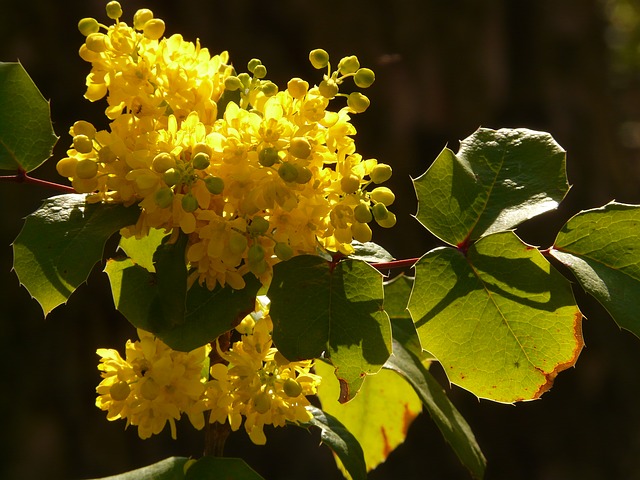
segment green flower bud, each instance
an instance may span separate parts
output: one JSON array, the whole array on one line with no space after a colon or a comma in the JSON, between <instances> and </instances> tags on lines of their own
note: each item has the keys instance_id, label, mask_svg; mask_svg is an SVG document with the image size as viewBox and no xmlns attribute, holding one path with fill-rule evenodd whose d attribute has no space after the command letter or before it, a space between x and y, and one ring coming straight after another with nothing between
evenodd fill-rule
<instances>
[{"instance_id":1,"label":"green flower bud","mask_svg":"<svg viewBox=\"0 0 640 480\"><path fill-rule=\"evenodd\" d=\"M359 92L352 92L348 97L347 102L348 106L356 113L362 113L367 110L370 104L370 100L364 95Z\"/></svg>"},{"instance_id":2,"label":"green flower bud","mask_svg":"<svg viewBox=\"0 0 640 480\"><path fill-rule=\"evenodd\" d=\"M367 68L361 68L356 71L354 78L354 82L358 87L363 88L367 88L373 84L375 80L375 75L373 71Z\"/></svg>"},{"instance_id":3,"label":"green flower bud","mask_svg":"<svg viewBox=\"0 0 640 480\"><path fill-rule=\"evenodd\" d=\"M276 84L270 81L264 81L261 86L261 89L264 95L268 97L273 96L278 93L278 88Z\"/></svg>"},{"instance_id":4,"label":"green flower bud","mask_svg":"<svg viewBox=\"0 0 640 480\"><path fill-rule=\"evenodd\" d=\"M305 184L310 181L313 175L310 169L306 167L303 166L299 167L301 166L297 167L297 176L295 180L296 183L301 184Z\"/></svg>"},{"instance_id":5,"label":"green flower bud","mask_svg":"<svg viewBox=\"0 0 640 480\"><path fill-rule=\"evenodd\" d=\"M163 20L153 18L155 19L151 19L144 24L143 31L144 36L152 40L156 40L160 39L163 35L165 30L165 24Z\"/></svg>"},{"instance_id":6,"label":"green flower bud","mask_svg":"<svg viewBox=\"0 0 640 480\"><path fill-rule=\"evenodd\" d=\"M93 139L95 137L96 131L95 127L89 122L81 120L75 122L72 128L73 130L73 135L86 135L89 139Z\"/></svg>"},{"instance_id":7,"label":"green flower bud","mask_svg":"<svg viewBox=\"0 0 640 480\"><path fill-rule=\"evenodd\" d=\"M85 43L89 50L97 53L104 52L107 48L107 41L108 39L106 35L101 33L90 33L87 37Z\"/></svg>"},{"instance_id":8,"label":"green flower bud","mask_svg":"<svg viewBox=\"0 0 640 480\"><path fill-rule=\"evenodd\" d=\"M264 249L260 244L254 243L248 250L247 260L250 265L257 264L264 260L265 253Z\"/></svg>"},{"instance_id":9,"label":"green flower bud","mask_svg":"<svg viewBox=\"0 0 640 480\"><path fill-rule=\"evenodd\" d=\"M169 168L164 172L163 179L165 183L169 186L173 186L177 184L181 181L182 177L180 173L177 169L173 168Z\"/></svg>"},{"instance_id":10,"label":"green flower bud","mask_svg":"<svg viewBox=\"0 0 640 480\"><path fill-rule=\"evenodd\" d=\"M259 164L265 167L270 167L276 163L279 159L278 151L272 147L266 147L259 151L258 158Z\"/></svg>"},{"instance_id":11,"label":"green flower bud","mask_svg":"<svg viewBox=\"0 0 640 480\"><path fill-rule=\"evenodd\" d=\"M370 242L372 238L372 231L367 223L361 223L355 222L351 227L351 232L354 239L362 243Z\"/></svg>"},{"instance_id":12,"label":"green flower bud","mask_svg":"<svg viewBox=\"0 0 640 480\"><path fill-rule=\"evenodd\" d=\"M240 81L244 89L245 88L249 88L249 87L251 83L251 79L250 75L244 72L237 75L237 77Z\"/></svg>"},{"instance_id":13,"label":"green flower bud","mask_svg":"<svg viewBox=\"0 0 640 480\"><path fill-rule=\"evenodd\" d=\"M84 135L76 135L73 139L73 148L80 153L86 154L90 153L93 149L93 142L88 136Z\"/></svg>"},{"instance_id":14,"label":"green flower bud","mask_svg":"<svg viewBox=\"0 0 640 480\"><path fill-rule=\"evenodd\" d=\"M221 194L224 190L224 181L222 178L215 176L207 176L204 180L205 185L207 189L211 194L216 195Z\"/></svg>"},{"instance_id":15,"label":"green flower bud","mask_svg":"<svg viewBox=\"0 0 640 480\"><path fill-rule=\"evenodd\" d=\"M153 13L151 10L144 8L146 9L139 9L134 15L133 22L135 30L143 30L144 25L153 18Z\"/></svg>"},{"instance_id":16,"label":"green flower bud","mask_svg":"<svg viewBox=\"0 0 640 480\"><path fill-rule=\"evenodd\" d=\"M288 260L292 257L294 253L292 248L288 244L281 242L277 242L274 248L274 252L278 259L284 261Z\"/></svg>"},{"instance_id":17,"label":"green flower bud","mask_svg":"<svg viewBox=\"0 0 640 480\"><path fill-rule=\"evenodd\" d=\"M114 401L123 401L127 399L130 393L130 388L127 382L123 381L120 381L113 384L109 389L109 393L111 397Z\"/></svg>"},{"instance_id":18,"label":"green flower bud","mask_svg":"<svg viewBox=\"0 0 640 480\"><path fill-rule=\"evenodd\" d=\"M234 91L238 90L242 88L242 83L238 77L236 76L229 76L224 80L225 89L229 91Z\"/></svg>"},{"instance_id":19,"label":"green flower bud","mask_svg":"<svg viewBox=\"0 0 640 480\"><path fill-rule=\"evenodd\" d=\"M338 65L338 71L343 75L354 73L360 68L360 64L358 58L355 56L349 56L341 59Z\"/></svg>"},{"instance_id":20,"label":"green flower bud","mask_svg":"<svg viewBox=\"0 0 640 480\"><path fill-rule=\"evenodd\" d=\"M388 217L389 213L386 207L383 203L376 203L372 208L372 210L373 216L378 223L382 220L386 219Z\"/></svg>"},{"instance_id":21,"label":"green flower bud","mask_svg":"<svg viewBox=\"0 0 640 480\"><path fill-rule=\"evenodd\" d=\"M163 187L154 193L154 197L155 203L161 208L166 208L170 207L173 203L174 194L172 189L168 187Z\"/></svg>"},{"instance_id":22,"label":"green flower bud","mask_svg":"<svg viewBox=\"0 0 640 480\"><path fill-rule=\"evenodd\" d=\"M336 82L333 79L329 78L324 80L320 83L318 87L320 92L325 98L330 99L334 98L339 91L339 88Z\"/></svg>"},{"instance_id":23,"label":"green flower bud","mask_svg":"<svg viewBox=\"0 0 640 480\"><path fill-rule=\"evenodd\" d=\"M354 217L357 222L364 223L368 223L373 219L371 211L369 207L366 203L359 203L354 209Z\"/></svg>"},{"instance_id":24,"label":"green flower bud","mask_svg":"<svg viewBox=\"0 0 640 480\"><path fill-rule=\"evenodd\" d=\"M345 194L349 194L354 193L359 189L360 185L360 180L357 176L353 175L348 175L350 176L343 177L340 182L341 189Z\"/></svg>"},{"instance_id":25,"label":"green flower bud","mask_svg":"<svg viewBox=\"0 0 640 480\"><path fill-rule=\"evenodd\" d=\"M208 154L204 152L199 152L192 157L192 163L193 167L197 170L203 170L207 168L210 164L210 159Z\"/></svg>"},{"instance_id":26,"label":"green flower bud","mask_svg":"<svg viewBox=\"0 0 640 480\"><path fill-rule=\"evenodd\" d=\"M121 17L123 12L120 3L116 1L110 1L106 6L106 12L108 17L115 20Z\"/></svg>"},{"instance_id":27,"label":"green flower bud","mask_svg":"<svg viewBox=\"0 0 640 480\"><path fill-rule=\"evenodd\" d=\"M288 162L283 162L280 166L278 170L278 175L286 182L293 182L297 179L298 172L297 168L292 164Z\"/></svg>"},{"instance_id":28,"label":"green flower bud","mask_svg":"<svg viewBox=\"0 0 640 480\"><path fill-rule=\"evenodd\" d=\"M304 137L295 137L290 141L290 145L288 150L290 154L297 158L302 159L308 158L311 153L311 146L308 140Z\"/></svg>"},{"instance_id":29,"label":"green flower bud","mask_svg":"<svg viewBox=\"0 0 640 480\"><path fill-rule=\"evenodd\" d=\"M82 179L89 179L93 178L97 175L98 169L98 165L93 159L85 158L77 161L76 166L74 178L75 177Z\"/></svg>"},{"instance_id":30,"label":"green flower bud","mask_svg":"<svg viewBox=\"0 0 640 480\"><path fill-rule=\"evenodd\" d=\"M271 396L265 392L261 392L254 396L252 400L254 408L258 413L263 414L267 413L271 407Z\"/></svg>"},{"instance_id":31,"label":"green flower bud","mask_svg":"<svg viewBox=\"0 0 640 480\"><path fill-rule=\"evenodd\" d=\"M250 225L248 226L248 230L251 234L258 235L262 235L266 233L270 228L270 224L268 220L261 216L255 216L251 221Z\"/></svg>"},{"instance_id":32,"label":"green flower bud","mask_svg":"<svg viewBox=\"0 0 640 480\"><path fill-rule=\"evenodd\" d=\"M99 24L96 19L92 18L82 18L78 23L78 28L81 34L85 36L89 36L91 34L99 32Z\"/></svg>"},{"instance_id":33,"label":"green flower bud","mask_svg":"<svg viewBox=\"0 0 640 480\"><path fill-rule=\"evenodd\" d=\"M370 194L370 198L377 202L382 203L386 206L392 205L395 199L395 195L393 193L389 188L385 187L376 187Z\"/></svg>"},{"instance_id":34,"label":"green flower bud","mask_svg":"<svg viewBox=\"0 0 640 480\"><path fill-rule=\"evenodd\" d=\"M386 164L381 163L375 166L370 175L370 177L373 182L377 184L383 183L389 179L392 175L392 168Z\"/></svg>"},{"instance_id":35,"label":"green flower bud","mask_svg":"<svg viewBox=\"0 0 640 480\"><path fill-rule=\"evenodd\" d=\"M388 212L388 214L386 218L380 220L376 219L377 223L382 227L385 228L389 228L393 227L396 223L396 216L393 212Z\"/></svg>"},{"instance_id":36,"label":"green flower bud","mask_svg":"<svg viewBox=\"0 0 640 480\"><path fill-rule=\"evenodd\" d=\"M325 50L321 49L313 49L309 55L309 59L313 67L317 69L321 69L326 67L329 62L329 55Z\"/></svg>"},{"instance_id":37,"label":"green flower bud","mask_svg":"<svg viewBox=\"0 0 640 480\"><path fill-rule=\"evenodd\" d=\"M247 67L249 71L249 72L254 73L255 68L261 65L262 65L262 61L256 58L252 58L248 63Z\"/></svg>"},{"instance_id":38,"label":"green flower bud","mask_svg":"<svg viewBox=\"0 0 640 480\"><path fill-rule=\"evenodd\" d=\"M267 73L267 68L263 65L259 65L257 66L256 66L253 72L255 78L261 79L265 77Z\"/></svg>"},{"instance_id":39,"label":"green flower bud","mask_svg":"<svg viewBox=\"0 0 640 480\"><path fill-rule=\"evenodd\" d=\"M184 211L188 213L193 212L199 207L198 202L195 196L190 192L182 196L181 203L182 207Z\"/></svg>"},{"instance_id":40,"label":"green flower bud","mask_svg":"<svg viewBox=\"0 0 640 480\"><path fill-rule=\"evenodd\" d=\"M296 380L292 378L287 378L283 385L283 389L286 395L291 398L298 397L302 392L302 388Z\"/></svg>"},{"instance_id":41,"label":"green flower bud","mask_svg":"<svg viewBox=\"0 0 640 480\"><path fill-rule=\"evenodd\" d=\"M175 158L170 154L166 152L161 152L156 155L152 161L152 166L153 170L159 173L165 173L167 170L172 169L176 166Z\"/></svg>"},{"instance_id":42,"label":"green flower bud","mask_svg":"<svg viewBox=\"0 0 640 480\"><path fill-rule=\"evenodd\" d=\"M254 275L258 276L262 275L267 271L268 267L267 263L264 259L260 261L249 265L250 270Z\"/></svg>"},{"instance_id":43,"label":"green flower bud","mask_svg":"<svg viewBox=\"0 0 640 480\"><path fill-rule=\"evenodd\" d=\"M229 248L232 253L236 255L242 254L246 249L248 245L248 241L246 236L236 231L232 231L229 235Z\"/></svg>"}]
</instances>

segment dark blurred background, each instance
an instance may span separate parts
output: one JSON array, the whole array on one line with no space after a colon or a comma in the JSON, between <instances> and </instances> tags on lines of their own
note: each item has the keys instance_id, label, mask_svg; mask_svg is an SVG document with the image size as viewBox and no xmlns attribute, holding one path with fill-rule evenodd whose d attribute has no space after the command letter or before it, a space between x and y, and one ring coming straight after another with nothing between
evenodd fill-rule
<instances>
[{"instance_id":1,"label":"dark blurred background","mask_svg":"<svg viewBox=\"0 0 640 480\"><path fill-rule=\"evenodd\" d=\"M398 224L393 230L374 231L374 238L399 258L417 257L438 244L412 217L417 206L410 178L420 176L446 144L457 151L459 141L479 127L524 127L551 132L568 153L568 175L573 187L560 209L519 227L519 233L527 242L548 248L559 228L573 213L611 201L640 204L640 27L640 0L521 0L322 1L280 0L271 2L200 0L139 2L123 0L124 20L130 22L136 8L148 7L167 22L167 34L179 32L192 42L197 38L214 53L229 49L232 62L243 72L248 60L258 56L269 69L269 78L282 86L293 76L320 81L306 59L310 49L323 47L336 62L342 56L355 53L378 77L368 94L373 103L365 115L356 116L358 152L393 165ZM135 427L125 431L123 421L109 423L94 405L98 377L96 347L123 348L124 341L136 333L114 309L101 265L67 303L43 319L41 310L11 271L11 246L26 216L54 192L30 185L2 183L0 190L0 281L3 303L0 312L0 412L4 412L0 437L0 479L77 479L117 474L173 455L198 456L202 450L202 434L180 424L176 443L167 432L148 441L138 440ZM451 398L470 423L488 459L487 480L539 479L640 479L640 340L619 329L605 311L576 287L576 294L587 319L584 323L586 346L575 368L562 373L541 400L511 406L482 401L456 387L448 388ZM93 16L106 23L103 1L3 1L0 20L0 61L21 61L51 104L55 130L61 137L53 156L61 159L70 141L67 131L76 119L85 119L105 128L104 103L92 104L83 99L85 76L90 69L76 54L83 38L75 28L80 17ZM327 447L317 448L319 437L298 428L272 430L266 448L252 446L243 432L232 436L226 453L242 457L268 479L340 479ZM411 426L407 442L390 455L388 462L371 473L371 479L465 479L469 477L426 414ZM35 176L59 182L53 160L35 172ZM448 385L437 365L433 371Z\"/></svg>"}]
</instances>

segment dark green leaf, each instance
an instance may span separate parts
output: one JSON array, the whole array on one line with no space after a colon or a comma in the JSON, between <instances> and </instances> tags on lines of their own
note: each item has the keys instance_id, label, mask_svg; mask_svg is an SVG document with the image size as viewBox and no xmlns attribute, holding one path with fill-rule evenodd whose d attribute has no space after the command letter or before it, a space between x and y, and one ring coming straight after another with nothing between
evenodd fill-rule
<instances>
[{"instance_id":1,"label":"dark green leaf","mask_svg":"<svg viewBox=\"0 0 640 480\"><path fill-rule=\"evenodd\" d=\"M569 189L565 169L565 152L549 134L525 129L503 129L496 131L488 129L480 129L462 142L458 155L446 147L427 171L414 181L418 200L417 219L432 233L445 242L455 246L470 242L486 234L511 229L526 220L556 208Z\"/></svg>"},{"instance_id":2,"label":"dark green leaf","mask_svg":"<svg viewBox=\"0 0 640 480\"><path fill-rule=\"evenodd\" d=\"M170 457L154 464L138 469L121 474L93 480L185 480L184 467L188 459L184 457Z\"/></svg>"},{"instance_id":3,"label":"dark green leaf","mask_svg":"<svg viewBox=\"0 0 640 480\"><path fill-rule=\"evenodd\" d=\"M466 466L475 478L483 478L486 465L486 459L477 443L474 435L466 421L451 402L442 388L417 357L407 350L398 342L394 340L393 345L393 353L384 367L395 371L401 375L411 384L422 401L425 407L442 433L446 441L450 444L462 463Z\"/></svg>"},{"instance_id":4,"label":"dark green leaf","mask_svg":"<svg viewBox=\"0 0 640 480\"><path fill-rule=\"evenodd\" d=\"M14 268L21 282L41 305L46 316L56 306L65 302L77 287L86 280L94 265L102 259L104 247L107 239L124 227L134 224L139 216L140 210L136 205L126 208L121 205L91 204L85 203L85 195L71 194L48 198L37 211L27 217L23 228L13 244L14 256Z\"/></svg>"},{"instance_id":5,"label":"dark green leaf","mask_svg":"<svg viewBox=\"0 0 640 480\"><path fill-rule=\"evenodd\" d=\"M174 319L157 315L156 305L160 302L158 298L160 291L157 284L157 275L133 263L131 259L108 261L105 270L108 274L116 307L135 327L152 332L175 350L190 351L214 340L221 334L233 328L247 314L254 310L256 295L262 284L251 274L245 277L246 287L241 290L218 286L212 291L196 283L186 293L186 307L184 318ZM184 295L180 294L173 301L185 301Z\"/></svg>"},{"instance_id":6,"label":"dark green leaf","mask_svg":"<svg viewBox=\"0 0 640 480\"><path fill-rule=\"evenodd\" d=\"M188 239L187 235L181 234L175 243L163 242L156 250L154 254L155 286L157 290L157 294L151 307L152 315L157 318L159 323L171 328L183 322L185 318L188 274L185 258L185 251Z\"/></svg>"},{"instance_id":7,"label":"dark green leaf","mask_svg":"<svg viewBox=\"0 0 640 480\"><path fill-rule=\"evenodd\" d=\"M321 441L327 445L339 458L353 480L365 480L367 476L366 466L362 449L360 445L353 435L336 419L330 415L315 407L309 405L308 409L313 415L313 419L308 423L321 429Z\"/></svg>"},{"instance_id":8,"label":"dark green leaf","mask_svg":"<svg viewBox=\"0 0 640 480\"><path fill-rule=\"evenodd\" d=\"M572 271L585 291L594 296L608 311L620 327L627 329L640 337L640 318L637 313L640 303L640 206L611 203L601 208L581 212L569 220L558 234L550 253Z\"/></svg>"},{"instance_id":9,"label":"dark green leaf","mask_svg":"<svg viewBox=\"0 0 640 480\"><path fill-rule=\"evenodd\" d=\"M58 139L53 130L51 122L49 104L42 95L20 63L8 63L0 62L0 169L9 170L17 170L22 169L28 172L35 169L51 156L53 147Z\"/></svg>"},{"instance_id":10,"label":"dark green leaf","mask_svg":"<svg viewBox=\"0 0 640 480\"><path fill-rule=\"evenodd\" d=\"M470 247L466 257L459 251L448 247L435 249L425 255L416 266L416 278L409 305L423 348L432 353L444 367L450 381L484 398L507 403L536 398L550 388L558 372L574 365L583 346L581 327L582 316L575 302L570 284L542 255L536 248L526 245L512 232L502 232L483 237Z\"/></svg>"},{"instance_id":11,"label":"dark green leaf","mask_svg":"<svg viewBox=\"0 0 640 480\"><path fill-rule=\"evenodd\" d=\"M390 318L392 327L393 338L398 341L406 348L423 360L429 357L427 353L423 351L416 329L407 307L414 281L414 277L409 277L402 274L383 284L385 293L384 304L384 308Z\"/></svg>"},{"instance_id":12,"label":"dark green leaf","mask_svg":"<svg viewBox=\"0 0 640 480\"><path fill-rule=\"evenodd\" d=\"M336 369L336 375L341 383L341 401L346 401L355 396L366 375L378 372L390 354L391 340L391 330L388 317L382 308L383 298L382 275L365 262L348 259L341 261L332 269L330 264L320 257L308 255L302 255L276 265L268 296L271 300L270 313L274 323L273 341L285 357L294 360L320 357L325 351Z\"/></svg>"},{"instance_id":13,"label":"dark green leaf","mask_svg":"<svg viewBox=\"0 0 640 480\"><path fill-rule=\"evenodd\" d=\"M257 473L243 460L239 458L233 458L206 456L199 459L188 468L186 473L185 480L265 480Z\"/></svg>"}]
</instances>

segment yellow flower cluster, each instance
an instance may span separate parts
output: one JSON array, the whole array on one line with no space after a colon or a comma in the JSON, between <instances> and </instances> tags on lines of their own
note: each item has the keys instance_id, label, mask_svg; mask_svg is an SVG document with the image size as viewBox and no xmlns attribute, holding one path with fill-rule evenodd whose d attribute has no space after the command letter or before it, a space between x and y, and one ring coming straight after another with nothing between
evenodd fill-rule
<instances>
[{"instance_id":1,"label":"yellow flower cluster","mask_svg":"<svg viewBox=\"0 0 640 480\"><path fill-rule=\"evenodd\" d=\"M374 72L361 66L356 56L343 57L333 71L326 51L314 49L308 57L315 68L327 70L317 87L299 78L291 79L283 91L266 79L266 68L257 58L248 62L249 73L237 73L230 64L227 52L215 55L178 35L163 37L165 25L146 8L135 13L132 27L119 20L122 13L119 2L109 2L106 12L116 23L107 27L90 18L81 20L78 26L86 39L80 50L81 57L92 64L85 96L92 102L107 96L109 129L99 131L87 121L77 121L70 130L74 145L57 165L58 173L70 179L77 192L89 194L89 201L138 203L142 212L137 224L121 233L143 238L151 228L178 229L190 236L187 257L192 269L191 281L198 281L213 289L218 284L240 289L244 287L243 276L249 272L268 283L273 265L294 255L317 253L319 247L330 252L353 253L352 241L370 242L372 233L369 223L375 220L382 227L392 227L396 216L386 208L396 199L390 189L379 185L390 178L392 168L373 159L364 159L356 151L350 115L366 111L370 101L359 92L339 93L346 80L351 78L357 88L366 88L374 82ZM337 112L328 108L331 100L347 102Z\"/></svg>"},{"instance_id":2,"label":"yellow flower cluster","mask_svg":"<svg viewBox=\"0 0 640 480\"><path fill-rule=\"evenodd\" d=\"M187 353L175 351L148 332L137 330L141 341L127 342L125 359L114 349L97 349L101 359L99 367L103 379L96 390L98 394L96 405L107 412L107 420L126 419L128 425L138 426L138 434L143 440L161 432L169 421L172 437L176 438L176 422L185 412L195 429L202 429L205 423L204 412L210 411L209 421L223 423L228 420L233 431L238 430L244 417L246 430L253 442L261 445L266 443L263 425L284 426L286 422L300 423L310 420L311 415L305 408L310 404L306 396L315 394L321 378L311 373L312 361L289 362L273 347L271 338L272 322L265 309L246 317L237 329L242 332L242 340L235 342L228 352L217 352L226 363L215 363L208 371L210 346L205 346Z\"/></svg>"}]
</instances>

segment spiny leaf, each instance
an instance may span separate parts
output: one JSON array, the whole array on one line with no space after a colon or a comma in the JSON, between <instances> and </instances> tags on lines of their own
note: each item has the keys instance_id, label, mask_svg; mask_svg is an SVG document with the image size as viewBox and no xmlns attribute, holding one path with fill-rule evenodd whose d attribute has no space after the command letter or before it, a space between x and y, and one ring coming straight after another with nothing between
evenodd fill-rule
<instances>
[{"instance_id":1,"label":"spiny leaf","mask_svg":"<svg viewBox=\"0 0 640 480\"><path fill-rule=\"evenodd\" d=\"M483 478L486 465L486 460L469 425L451 402L440 385L423 365L418 357L414 355L394 339L393 348L393 353L384 367L402 375L411 384L434 421L463 464L469 469L474 478L479 479Z\"/></svg>"},{"instance_id":2,"label":"spiny leaf","mask_svg":"<svg viewBox=\"0 0 640 480\"><path fill-rule=\"evenodd\" d=\"M570 284L536 249L525 244L512 232L502 232L483 237L470 247L466 256L459 251L448 247L435 249L425 255L417 264L415 284L408 307L416 326L423 348L432 353L444 367L450 381L484 398L506 403L537 398L548 389L559 372L574 365L583 346L581 327L582 316L575 302Z\"/></svg>"},{"instance_id":3,"label":"spiny leaf","mask_svg":"<svg viewBox=\"0 0 640 480\"><path fill-rule=\"evenodd\" d=\"M264 480L263 477L253 470L243 459L239 458L205 456L199 459L194 463L188 466L184 480Z\"/></svg>"},{"instance_id":4,"label":"spiny leaf","mask_svg":"<svg viewBox=\"0 0 640 480\"><path fill-rule=\"evenodd\" d=\"M93 480L181 480L185 478L184 469L188 459L184 457L170 457L156 463L134 470L120 474Z\"/></svg>"},{"instance_id":5,"label":"spiny leaf","mask_svg":"<svg viewBox=\"0 0 640 480\"><path fill-rule=\"evenodd\" d=\"M627 329L640 337L640 318L637 313L640 303L640 206L616 203L612 202L603 207L582 212L576 215L565 224L557 236L550 253L572 271L585 291L595 297L608 311L620 327Z\"/></svg>"},{"instance_id":6,"label":"spiny leaf","mask_svg":"<svg viewBox=\"0 0 640 480\"><path fill-rule=\"evenodd\" d=\"M382 370L375 375L369 376L357 396L347 404L341 404L336 400L339 394L340 386L333 373L333 367L323 362L316 362L316 373L323 377L318 392L323 411L332 415L338 420L352 433L363 449L367 471L371 470L384 461L394 449L404 441L409 427L422 408L422 404L410 385L401 377L389 370Z\"/></svg>"},{"instance_id":7,"label":"spiny leaf","mask_svg":"<svg viewBox=\"0 0 640 480\"><path fill-rule=\"evenodd\" d=\"M472 241L490 233L511 229L526 220L556 208L569 189L565 169L565 152L549 134L525 129L502 129L497 131L481 128L462 142L458 154L445 148L426 172L414 181L418 202L417 219L433 234L448 244L455 246Z\"/></svg>"},{"instance_id":8,"label":"spiny leaf","mask_svg":"<svg viewBox=\"0 0 640 480\"><path fill-rule=\"evenodd\" d=\"M322 258L309 255L302 255L276 265L272 282L267 295L271 300L270 314L274 323L273 339L275 343L284 356L292 360L315 358L326 352L336 369L336 375L341 381L341 401L347 401L355 396L366 375L378 372L389 356L391 343L391 330L388 317L382 308L383 296L382 275L363 261L347 259L339 262L334 268Z\"/></svg>"},{"instance_id":9,"label":"spiny leaf","mask_svg":"<svg viewBox=\"0 0 640 480\"><path fill-rule=\"evenodd\" d=\"M19 279L29 292L42 306L45 316L57 306L65 302L77 287L85 281L96 263L102 259L105 244L109 237L124 227L135 223L140 213L139 209L136 205L126 208L121 205L89 204L85 203L85 195L69 194L48 198L37 211L27 217L23 228L13 244L14 256L14 268Z\"/></svg>"},{"instance_id":10,"label":"spiny leaf","mask_svg":"<svg viewBox=\"0 0 640 480\"><path fill-rule=\"evenodd\" d=\"M42 95L20 63L10 63L0 62L0 169L9 170L22 170L29 172L35 169L51 156L53 147L58 139L53 130L51 121L49 104Z\"/></svg>"},{"instance_id":11,"label":"spiny leaf","mask_svg":"<svg viewBox=\"0 0 640 480\"><path fill-rule=\"evenodd\" d=\"M155 272L155 268L153 265L153 258L157 249L161 244L163 239L167 234L164 230L151 228L146 236L139 238L132 236L128 238L121 238L119 244L119 248L123 250L128 257L132 259L134 263L143 267L151 272Z\"/></svg>"},{"instance_id":12,"label":"spiny leaf","mask_svg":"<svg viewBox=\"0 0 640 480\"><path fill-rule=\"evenodd\" d=\"M335 418L331 415L313 406L306 407L312 413L313 417L308 423L321 429L321 441L327 445L339 458L353 480L365 480L367 475L366 466L362 449L356 438Z\"/></svg>"}]
</instances>

